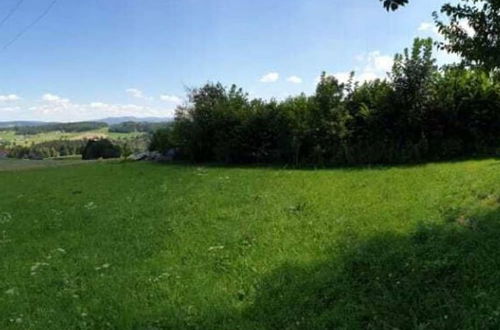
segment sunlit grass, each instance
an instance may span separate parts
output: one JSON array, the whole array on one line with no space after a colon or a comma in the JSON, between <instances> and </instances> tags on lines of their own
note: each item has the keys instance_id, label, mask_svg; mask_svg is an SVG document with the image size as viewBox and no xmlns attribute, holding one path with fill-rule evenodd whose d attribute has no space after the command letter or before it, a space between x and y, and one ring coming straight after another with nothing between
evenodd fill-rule
<instances>
[{"instance_id":1,"label":"sunlit grass","mask_svg":"<svg viewBox=\"0 0 500 330\"><path fill-rule=\"evenodd\" d=\"M500 324L500 264L499 247L500 161L485 160L415 166L319 170L297 170L273 168L227 168L116 162L0 173L0 329L32 329L115 328L119 329L172 328L228 329L401 328L497 328Z\"/></svg>"}]
</instances>

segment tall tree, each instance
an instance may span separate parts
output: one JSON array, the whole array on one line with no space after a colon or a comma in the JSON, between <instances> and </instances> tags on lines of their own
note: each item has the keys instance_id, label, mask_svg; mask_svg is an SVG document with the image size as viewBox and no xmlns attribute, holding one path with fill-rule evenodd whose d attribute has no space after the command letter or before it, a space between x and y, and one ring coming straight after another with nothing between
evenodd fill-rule
<instances>
[{"instance_id":1,"label":"tall tree","mask_svg":"<svg viewBox=\"0 0 500 330\"><path fill-rule=\"evenodd\" d=\"M465 65L483 68L490 72L500 69L500 0L463 0L458 4L452 4L448 3L443 5L440 12L446 16L446 21L441 20L436 12L434 15L435 22L440 32L444 37L446 41L440 44L441 48L459 55L463 58Z\"/></svg>"}]
</instances>

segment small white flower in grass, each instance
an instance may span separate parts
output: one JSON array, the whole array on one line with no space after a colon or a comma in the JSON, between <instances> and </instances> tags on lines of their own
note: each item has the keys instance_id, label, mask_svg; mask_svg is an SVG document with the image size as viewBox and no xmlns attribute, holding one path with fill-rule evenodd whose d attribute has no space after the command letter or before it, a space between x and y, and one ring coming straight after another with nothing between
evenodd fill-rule
<instances>
[{"instance_id":1,"label":"small white flower in grass","mask_svg":"<svg viewBox=\"0 0 500 330\"><path fill-rule=\"evenodd\" d=\"M97 208L97 206L94 202L90 202L84 205L84 207L88 210L93 210Z\"/></svg>"},{"instance_id":2,"label":"small white flower in grass","mask_svg":"<svg viewBox=\"0 0 500 330\"><path fill-rule=\"evenodd\" d=\"M208 251L211 251L224 249L224 246L222 245L218 245L220 246L213 246L208 248Z\"/></svg>"},{"instance_id":3,"label":"small white flower in grass","mask_svg":"<svg viewBox=\"0 0 500 330\"><path fill-rule=\"evenodd\" d=\"M16 292L16 288L12 288L7 290L6 289L5 294L10 295L14 295Z\"/></svg>"},{"instance_id":4,"label":"small white flower in grass","mask_svg":"<svg viewBox=\"0 0 500 330\"><path fill-rule=\"evenodd\" d=\"M107 263L104 264L100 266L96 267L95 268L96 272L97 271L106 269L110 267L111 265Z\"/></svg>"},{"instance_id":5,"label":"small white flower in grass","mask_svg":"<svg viewBox=\"0 0 500 330\"><path fill-rule=\"evenodd\" d=\"M42 262L39 262L35 263L35 264L31 266L30 271L31 269L31 274L32 276L36 275L36 271L41 267L45 266L49 266L49 264L47 263Z\"/></svg>"},{"instance_id":6,"label":"small white flower in grass","mask_svg":"<svg viewBox=\"0 0 500 330\"><path fill-rule=\"evenodd\" d=\"M6 212L0 212L0 224L2 224L9 223L12 219L12 215L10 213Z\"/></svg>"}]
</instances>

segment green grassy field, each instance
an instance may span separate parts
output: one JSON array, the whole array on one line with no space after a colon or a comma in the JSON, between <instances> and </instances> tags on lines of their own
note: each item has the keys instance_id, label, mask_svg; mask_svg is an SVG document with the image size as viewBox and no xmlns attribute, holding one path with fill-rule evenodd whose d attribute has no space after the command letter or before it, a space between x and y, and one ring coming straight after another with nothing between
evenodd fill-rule
<instances>
[{"instance_id":1,"label":"green grassy field","mask_svg":"<svg viewBox=\"0 0 500 330\"><path fill-rule=\"evenodd\" d=\"M316 170L297 170L273 168L233 168L113 162L19 171L0 171L0 329L9 329L354 329L500 329L500 160L483 160L415 166Z\"/></svg>"},{"instance_id":2,"label":"green grassy field","mask_svg":"<svg viewBox=\"0 0 500 330\"><path fill-rule=\"evenodd\" d=\"M73 156L68 156L49 159L39 160L15 159L8 158L6 159L0 159L0 172L13 171L19 171L31 169L38 169L45 168L58 167L72 165L85 165L97 163L108 162L116 162L120 160L116 159L112 159L86 160L82 160L80 155Z\"/></svg>"},{"instance_id":3,"label":"green grassy field","mask_svg":"<svg viewBox=\"0 0 500 330\"><path fill-rule=\"evenodd\" d=\"M121 133L109 132L108 128L106 127L101 129L84 132L67 133L65 132L55 131L31 135L16 135L14 131L0 131L0 143L5 142L15 143L16 145L27 146L31 145L33 143L39 143L57 140L78 140L97 137L108 138L115 140L119 139L134 138L145 134L139 132L129 133Z\"/></svg>"}]
</instances>

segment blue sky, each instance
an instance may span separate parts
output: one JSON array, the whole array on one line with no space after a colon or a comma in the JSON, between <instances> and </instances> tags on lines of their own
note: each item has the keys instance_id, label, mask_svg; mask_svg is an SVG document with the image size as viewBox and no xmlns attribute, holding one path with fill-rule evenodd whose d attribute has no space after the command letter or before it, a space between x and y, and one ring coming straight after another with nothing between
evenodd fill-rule
<instances>
[{"instance_id":1,"label":"blue sky","mask_svg":"<svg viewBox=\"0 0 500 330\"><path fill-rule=\"evenodd\" d=\"M185 95L185 88L198 86L208 81L219 81L225 84L237 83L253 96L282 98L302 92L312 93L318 76L323 70L342 79L351 70L356 69L360 80L384 77L395 53L410 45L415 36L432 36L431 13L439 8L440 0L415 0L407 7L395 13L386 13L378 0L104 0L58 0L48 14L40 22L7 48L2 48L36 18L54 0L24 0L16 11L0 28L0 120L44 120L73 121L124 115L147 116L169 116ZM1 0L0 5L0 21L17 4L20 0Z\"/></svg>"}]
</instances>

